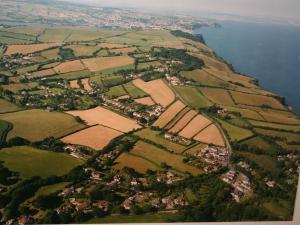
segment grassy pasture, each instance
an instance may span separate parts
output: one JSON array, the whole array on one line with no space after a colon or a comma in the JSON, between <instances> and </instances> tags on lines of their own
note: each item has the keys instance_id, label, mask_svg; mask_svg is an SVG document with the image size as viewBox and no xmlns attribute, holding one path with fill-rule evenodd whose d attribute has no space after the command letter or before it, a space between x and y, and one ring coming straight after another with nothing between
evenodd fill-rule
<instances>
[{"instance_id":1,"label":"grassy pasture","mask_svg":"<svg viewBox=\"0 0 300 225\"><path fill-rule=\"evenodd\" d=\"M59 28L51 29L53 28L48 28L39 36L38 40L42 42L63 43L67 37L71 34L71 31L67 29L61 28L57 29Z\"/></svg>"},{"instance_id":2,"label":"grassy pasture","mask_svg":"<svg viewBox=\"0 0 300 225\"><path fill-rule=\"evenodd\" d=\"M260 110L259 112L266 121L269 122L281 123L283 124L300 125L300 118L292 112L288 111L283 111L268 109L263 109L265 110Z\"/></svg>"},{"instance_id":3,"label":"grassy pasture","mask_svg":"<svg viewBox=\"0 0 300 225\"><path fill-rule=\"evenodd\" d=\"M287 125L283 124L271 123L260 121L253 120L249 120L250 123L255 127L269 128L276 129L284 130L289 131L293 131L297 132L300 131L300 126L298 125Z\"/></svg>"},{"instance_id":4,"label":"grassy pasture","mask_svg":"<svg viewBox=\"0 0 300 225\"><path fill-rule=\"evenodd\" d=\"M225 88L230 86L229 83L218 78L213 76L209 73L204 70L192 70L194 71L189 71L181 72L180 74L181 76L194 81L199 85L204 85L218 87L223 87Z\"/></svg>"},{"instance_id":5,"label":"grassy pasture","mask_svg":"<svg viewBox=\"0 0 300 225\"><path fill-rule=\"evenodd\" d=\"M265 155L259 155L248 152L238 152L238 154L247 159L254 162L260 166L260 167L265 169L272 174L274 174L278 172L278 169L276 165L276 160L269 156Z\"/></svg>"},{"instance_id":6,"label":"grassy pasture","mask_svg":"<svg viewBox=\"0 0 300 225\"><path fill-rule=\"evenodd\" d=\"M37 82L33 82L31 83L16 83L5 85L3 85L4 90L6 90L10 91L14 93L16 93L23 90L29 90L34 88L38 86L38 83Z\"/></svg>"},{"instance_id":7,"label":"grassy pasture","mask_svg":"<svg viewBox=\"0 0 300 225\"><path fill-rule=\"evenodd\" d=\"M63 182L59 183L51 185L47 185L40 188L39 188L37 192L35 193L34 198L36 198L40 196L44 196L52 194L57 192L63 189L68 185L71 183L68 182Z\"/></svg>"},{"instance_id":8,"label":"grassy pasture","mask_svg":"<svg viewBox=\"0 0 300 225\"><path fill-rule=\"evenodd\" d=\"M257 136L242 142L242 144L247 144L245 145L256 147L266 152L267 153L274 153L274 145L266 141L261 137Z\"/></svg>"},{"instance_id":9,"label":"grassy pasture","mask_svg":"<svg viewBox=\"0 0 300 225\"><path fill-rule=\"evenodd\" d=\"M174 88L175 90L187 105L191 107L196 109L203 108L207 108L211 106L213 104L205 97L195 88L187 86L175 86Z\"/></svg>"},{"instance_id":10,"label":"grassy pasture","mask_svg":"<svg viewBox=\"0 0 300 225\"><path fill-rule=\"evenodd\" d=\"M272 108L286 110L286 107L281 104L278 100L272 97L267 96L250 94L232 91L231 90L231 94L233 98L236 103L246 105L257 106L262 107L260 106L266 105Z\"/></svg>"},{"instance_id":11,"label":"grassy pasture","mask_svg":"<svg viewBox=\"0 0 300 225\"><path fill-rule=\"evenodd\" d=\"M4 113L16 111L20 110L20 108L16 105L12 103L11 103L6 100L0 98L0 113Z\"/></svg>"},{"instance_id":12,"label":"grassy pasture","mask_svg":"<svg viewBox=\"0 0 300 225\"><path fill-rule=\"evenodd\" d=\"M142 173L146 173L147 170L151 170L154 171L158 170L159 167L153 163L140 157L124 152L126 153L122 153L115 161L116 164L114 166L115 169L121 169L125 167L133 168L136 171Z\"/></svg>"},{"instance_id":13,"label":"grassy pasture","mask_svg":"<svg viewBox=\"0 0 300 225\"><path fill-rule=\"evenodd\" d=\"M130 153L141 157L150 161L151 162L157 163L159 165L162 163L167 163L173 169L182 173L188 172L194 175L198 175L201 171L201 170L197 168L183 163L182 161L184 157L182 156L167 152L147 143L140 141L135 146L130 152Z\"/></svg>"},{"instance_id":14,"label":"grassy pasture","mask_svg":"<svg viewBox=\"0 0 300 225\"><path fill-rule=\"evenodd\" d=\"M13 128L8 134L8 139L18 136L26 139L33 142L42 140L48 137L52 136L57 138L68 134L84 128L86 126L76 122L72 116L63 113L55 112L49 112L42 110L34 109L32 110L28 110L11 113L4 114L0 114L0 119L7 121L13 124Z\"/></svg>"},{"instance_id":15,"label":"grassy pasture","mask_svg":"<svg viewBox=\"0 0 300 225\"><path fill-rule=\"evenodd\" d=\"M4 166L11 170L11 171L18 172L22 178L26 179L34 176L47 177L57 175L55 176L60 176L65 174L75 167L81 165L82 161L63 153L56 153L48 151L44 151L27 146L21 146L17 147L5 148L0 151L0 157L3 162L4 160Z\"/></svg>"},{"instance_id":16,"label":"grassy pasture","mask_svg":"<svg viewBox=\"0 0 300 225\"><path fill-rule=\"evenodd\" d=\"M108 87L110 87L115 86L120 84L124 81L124 77L120 75L112 75L114 76L109 76L102 79L103 84Z\"/></svg>"},{"instance_id":17,"label":"grassy pasture","mask_svg":"<svg viewBox=\"0 0 300 225\"><path fill-rule=\"evenodd\" d=\"M224 120L217 119L217 120L220 124L222 128L226 131L231 141L239 141L249 137L253 135L252 131L236 126L233 125L229 123L224 121Z\"/></svg>"},{"instance_id":18,"label":"grassy pasture","mask_svg":"<svg viewBox=\"0 0 300 225\"><path fill-rule=\"evenodd\" d=\"M287 132L281 131L271 130L260 128L255 128L255 132L259 133L259 134L275 138L284 138L289 142L293 142L293 141L297 142L300 141L300 135L297 133Z\"/></svg>"},{"instance_id":19,"label":"grassy pasture","mask_svg":"<svg viewBox=\"0 0 300 225\"><path fill-rule=\"evenodd\" d=\"M28 66L20 68L16 70L18 74L22 75L27 73L29 72L36 71L38 69L38 65L30 65L32 66Z\"/></svg>"},{"instance_id":20,"label":"grassy pasture","mask_svg":"<svg viewBox=\"0 0 300 225\"><path fill-rule=\"evenodd\" d=\"M168 140L159 134L161 132L157 131L154 131L149 128L147 128L134 133L137 135L141 138L144 139L146 139L163 146L168 149L168 150L173 151L176 153L182 153L186 148L186 146L181 145Z\"/></svg>"},{"instance_id":21,"label":"grassy pasture","mask_svg":"<svg viewBox=\"0 0 300 225\"><path fill-rule=\"evenodd\" d=\"M80 78L84 78L92 76L92 73L88 70L81 70L83 71L78 71L66 73L53 76L52 76L47 79L61 79L72 80Z\"/></svg>"},{"instance_id":22,"label":"grassy pasture","mask_svg":"<svg viewBox=\"0 0 300 225\"><path fill-rule=\"evenodd\" d=\"M152 67L150 66L154 67L161 66L161 63L157 61L153 61L151 62L139 63L138 65L138 69L142 69Z\"/></svg>"},{"instance_id":23,"label":"grassy pasture","mask_svg":"<svg viewBox=\"0 0 300 225\"><path fill-rule=\"evenodd\" d=\"M177 216L173 213L161 213L159 214L153 214L133 215L128 215L112 216L100 218L95 218L88 221L87 223L92 224L102 224L109 223L107 224L114 223L162 223L167 222Z\"/></svg>"},{"instance_id":24,"label":"grassy pasture","mask_svg":"<svg viewBox=\"0 0 300 225\"><path fill-rule=\"evenodd\" d=\"M227 90L223 89L213 88L200 88L201 92L209 99L213 102L220 105L225 105L234 106L235 104L232 99Z\"/></svg>"},{"instance_id":25,"label":"grassy pasture","mask_svg":"<svg viewBox=\"0 0 300 225\"><path fill-rule=\"evenodd\" d=\"M109 89L109 91L104 94L111 98L115 98L125 95L127 95L127 93L124 89L122 85L118 85L120 86L115 86Z\"/></svg>"},{"instance_id":26,"label":"grassy pasture","mask_svg":"<svg viewBox=\"0 0 300 225\"><path fill-rule=\"evenodd\" d=\"M141 98L147 96L147 93L146 93L140 89L135 86L134 86L132 82L130 82L123 85L123 86L130 96L134 99Z\"/></svg>"}]
</instances>

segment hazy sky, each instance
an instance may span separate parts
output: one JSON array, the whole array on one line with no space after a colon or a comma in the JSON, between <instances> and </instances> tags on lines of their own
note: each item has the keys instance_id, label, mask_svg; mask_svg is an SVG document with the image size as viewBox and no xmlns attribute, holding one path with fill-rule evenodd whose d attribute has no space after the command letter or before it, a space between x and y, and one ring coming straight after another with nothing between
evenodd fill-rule
<instances>
[{"instance_id":1,"label":"hazy sky","mask_svg":"<svg viewBox=\"0 0 300 225\"><path fill-rule=\"evenodd\" d=\"M240 15L255 16L275 17L292 18L300 18L300 0L67 0L70 1L76 1L82 3L95 3L99 5L108 6L122 6L138 8L143 8L159 10L188 11L201 12L205 11L210 12L223 13L227 13Z\"/></svg>"}]
</instances>

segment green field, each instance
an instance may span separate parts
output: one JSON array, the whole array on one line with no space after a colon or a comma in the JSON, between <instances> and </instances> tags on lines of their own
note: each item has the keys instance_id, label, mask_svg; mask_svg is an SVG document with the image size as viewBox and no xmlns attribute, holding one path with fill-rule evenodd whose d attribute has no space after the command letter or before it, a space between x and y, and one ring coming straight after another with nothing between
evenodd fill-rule
<instances>
[{"instance_id":1,"label":"green field","mask_svg":"<svg viewBox=\"0 0 300 225\"><path fill-rule=\"evenodd\" d=\"M253 135L252 131L236 126L222 120L218 119L217 120L220 124L223 129L225 130L229 137L231 141L240 141L247 138L252 136Z\"/></svg>"},{"instance_id":2,"label":"green field","mask_svg":"<svg viewBox=\"0 0 300 225\"><path fill-rule=\"evenodd\" d=\"M53 76L52 76L47 79L59 79L74 80L74 79L90 77L93 74L88 70L84 70L82 71L78 71L66 73Z\"/></svg>"},{"instance_id":3,"label":"green field","mask_svg":"<svg viewBox=\"0 0 300 225\"><path fill-rule=\"evenodd\" d=\"M102 81L105 86L110 87L115 86L121 84L124 80L123 76L119 75L115 75L117 76L111 76L103 78Z\"/></svg>"},{"instance_id":4,"label":"green field","mask_svg":"<svg viewBox=\"0 0 300 225\"><path fill-rule=\"evenodd\" d=\"M146 93L140 89L135 86L134 86L132 82L130 82L123 85L123 86L128 93L133 99L140 98L147 96L148 96L147 93Z\"/></svg>"},{"instance_id":5,"label":"green field","mask_svg":"<svg viewBox=\"0 0 300 225\"><path fill-rule=\"evenodd\" d=\"M269 172L274 175L275 174L278 172L278 167L277 169L276 163L277 159L273 159L272 157L265 155L261 155L255 154L248 152L238 152L238 154L247 159L254 162L260 167L265 169Z\"/></svg>"},{"instance_id":6,"label":"green field","mask_svg":"<svg viewBox=\"0 0 300 225\"><path fill-rule=\"evenodd\" d=\"M136 136L137 135L142 138L145 139L149 140L157 144L161 145L166 148L170 151L174 151L176 153L181 153L188 147L178 144L177 144L166 139L162 136L158 134L161 132L157 131L154 131L149 128L147 128L136 132Z\"/></svg>"},{"instance_id":7,"label":"green field","mask_svg":"<svg viewBox=\"0 0 300 225\"><path fill-rule=\"evenodd\" d=\"M299 142L300 140L300 135L297 133L288 132L273 130L264 129L260 128L255 128L254 130L258 133L263 135L275 138L283 138L290 142L294 142L292 141Z\"/></svg>"},{"instance_id":8,"label":"green field","mask_svg":"<svg viewBox=\"0 0 300 225\"><path fill-rule=\"evenodd\" d=\"M51 195L49 194L55 193L61 190L66 187L66 186L70 184L69 182L63 182L59 183L51 185L44 186L38 189L38 191L36 192L34 197L36 198L40 196Z\"/></svg>"},{"instance_id":9,"label":"green field","mask_svg":"<svg viewBox=\"0 0 300 225\"><path fill-rule=\"evenodd\" d=\"M27 146L20 146L18 147L5 148L0 151L0 157L3 162L4 160L4 166L11 170L11 171L18 172L22 178L26 179L35 176L45 177L54 176L60 176L65 174L69 172L73 168L82 164L82 161L75 158L66 154L60 153L56 153L37 149Z\"/></svg>"},{"instance_id":10,"label":"green field","mask_svg":"<svg viewBox=\"0 0 300 225\"><path fill-rule=\"evenodd\" d=\"M266 141L261 137L257 136L242 142L242 144L245 144L249 146L256 147L264 151L266 152L264 153L275 153L276 148L277 147L272 144Z\"/></svg>"},{"instance_id":11,"label":"green field","mask_svg":"<svg viewBox=\"0 0 300 225\"><path fill-rule=\"evenodd\" d=\"M14 93L16 93L23 90L30 90L36 87L38 87L39 84L37 82L33 82L31 83L14 83L6 85L3 85L4 90L6 90L10 91Z\"/></svg>"},{"instance_id":12,"label":"green field","mask_svg":"<svg viewBox=\"0 0 300 225\"><path fill-rule=\"evenodd\" d=\"M131 215L125 216L127 215L113 216L101 218L95 218L88 221L85 223L92 224L96 224L115 223L164 223L176 218L176 214L172 213L163 213L159 214L151 214L135 215Z\"/></svg>"},{"instance_id":13,"label":"green field","mask_svg":"<svg viewBox=\"0 0 300 225\"><path fill-rule=\"evenodd\" d=\"M52 136L58 138L74 132L78 130L82 129L86 126L75 121L75 118L67 114L56 112L49 112L42 110L36 109L31 110L27 110L18 112L4 114L0 114L0 120L4 120L9 122L13 124L13 128L8 134L7 140L17 136L22 137L32 142L39 141Z\"/></svg>"},{"instance_id":14,"label":"green field","mask_svg":"<svg viewBox=\"0 0 300 225\"><path fill-rule=\"evenodd\" d=\"M153 145L140 141L135 146L130 152L132 154L138 156L151 162L159 166L163 163L167 163L171 168L172 169L180 173L190 172L193 175L197 175L201 173L202 172L201 170L197 168L183 163L182 161L184 157L180 155L174 154L161 149Z\"/></svg>"},{"instance_id":15,"label":"green field","mask_svg":"<svg viewBox=\"0 0 300 225\"><path fill-rule=\"evenodd\" d=\"M252 125L256 127L269 128L283 130L289 131L293 131L297 132L300 131L300 126L298 125L287 125L283 124L271 123L260 121L253 120L249 120L249 121Z\"/></svg>"},{"instance_id":16,"label":"green field","mask_svg":"<svg viewBox=\"0 0 300 225\"><path fill-rule=\"evenodd\" d=\"M191 107L196 109L203 108L207 108L213 105L212 104L206 97L205 97L195 88L187 86L175 86L174 88L177 94L179 94L179 95L187 105Z\"/></svg>"},{"instance_id":17,"label":"green field","mask_svg":"<svg viewBox=\"0 0 300 225\"><path fill-rule=\"evenodd\" d=\"M127 93L124 89L122 85L118 85L120 86L115 86L111 88L110 89L109 91L104 94L111 98L114 98L119 97L125 95L127 95Z\"/></svg>"}]
</instances>

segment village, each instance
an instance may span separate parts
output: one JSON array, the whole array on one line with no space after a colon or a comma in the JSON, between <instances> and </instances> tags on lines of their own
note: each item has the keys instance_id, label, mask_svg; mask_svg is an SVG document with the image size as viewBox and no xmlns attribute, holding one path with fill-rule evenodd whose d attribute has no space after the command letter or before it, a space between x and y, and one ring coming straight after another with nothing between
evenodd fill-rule
<instances>
[{"instance_id":1,"label":"village","mask_svg":"<svg viewBox=\"0 0 300 225\"><path fill-rule=\"evenodd\" d=\"M231 194L233 198L236 202L240 202L241 200L251 196L253 192L253 190L251 187L250 179L245 175L232 169L230 170L221 176L221 179L225 182L231 185L234 189L234 190Z\"/></svg>"}]
</instances>

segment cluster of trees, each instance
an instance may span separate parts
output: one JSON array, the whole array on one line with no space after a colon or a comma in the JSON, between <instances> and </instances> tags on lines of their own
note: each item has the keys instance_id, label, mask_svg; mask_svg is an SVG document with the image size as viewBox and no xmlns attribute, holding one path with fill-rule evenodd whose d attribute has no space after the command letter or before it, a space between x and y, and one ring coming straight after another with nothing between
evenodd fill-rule
<instances>
[{"instance_id":1,"label":"cluster of trees","mask_svg":"<svg viewBox=\"0 0 300 225\"><path fill-rule=\"evenodd\" d=\"M181 31L182 30L173 30L175 31L171 31L171 35L172 34L177 37L181 37L192 40L198 42L205 44L206 44L204 38L201 34L195 34L195 35Z\"/></svg>"},{"instance_id":2,"label":"cluster of trees","mask_svg":"<svg viewBox=\"0 0 300 225\"><path fill-rule=\"evenodd\" d=\"M65 48L61 47L60 46L58 55L64 60L70 60L76 58L76 57L73 50L69 48Z\"/></svg>"},{"instance_id":3,"label":"cluster of trees","mask_svg":"<svg viewBox=\"0 0 300 225\"><path fill-rule=\"evenodd\" d=\"M201 69L204 65L204 61L198 58L187 53L188 52L184 49L172 49L160 48L159 51L151 51L152 57L161 58L165 60L174 61L178 61L183 62L174 67L174 72L172 73L177 74L181 71L191 71L197 69Z\"/></svg>"}]
</instances>

